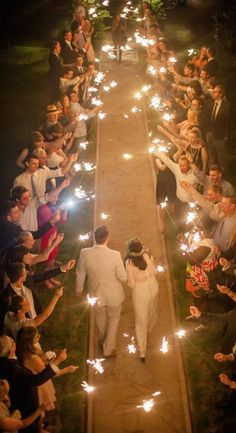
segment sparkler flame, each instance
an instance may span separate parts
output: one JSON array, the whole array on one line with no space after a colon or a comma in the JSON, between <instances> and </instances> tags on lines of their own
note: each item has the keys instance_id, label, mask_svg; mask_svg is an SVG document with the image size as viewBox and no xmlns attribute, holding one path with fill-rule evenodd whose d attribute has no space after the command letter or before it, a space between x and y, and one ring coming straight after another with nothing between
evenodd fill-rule
<instances>
[{"instance_id":1,"label":"sparkler flame","mask_svg":"<svg viewBox=\"0 0 236 433\"><path fill-rule=\"evenodd\" d=\"M167 353L169 349L168 348L168 342L165 336L164 338L163 336L162 343L160 350L163 354Z\"/></svg>"},{"instance_id":2,"label":"sparkler flame","mask_svg":"<svg viewBox=\"0 0 236 433\"><path fill-rule=\"evenodd\" d=\"M91 367L95 370L95 374L100 373L98 374L103 374L104 372L104 368L102 364L103 361L105 361L105 359L101 358L100 359L90 360L88 358L87 363L87 364L91 365Z\"/></svg>"},{"instance_id":3,"label":"sparkler flame","mask_svg":"<svg viewBox=\"0 0 236 433\"><path fill-rule=\"evenodd\" d=\"M176 337L177 335L179 339L183 338L186 334L186 331L181 329L182 330L180 330L174 334L176 335Z\"/></svg>"},{"instance_id":4,"label":"sparkler flame","mask_svg":"<svg viewBox=\"0 0 236 433\"><path fill-rule=\"evenodd\" d=\"M165 271L164 267L161 265L157 265L157 269L156 267L157 272L162 273Z\"/></svg>"},{"instance_id":5,"label":"sparkler flame","mask_svg":"<svg viewBox=\"0 0 236 433\"><path fill-rule=\"evenodd\" d=\"M90 233L88 232L89 233L79 235L79 239L81 242L85 242L85 241L89 240L90 237Z\"/></svg>"},{"instance_id":6,"label":"sparkler flame","mask_svg":"<svg viewBox=\"0 0 236 433\"><path fill-rule=\"evenodd\" d=\"M155 404L155 403L154 399L151 399L147 400L143 400L143 404L142 405L138 405L137 408L141 408L146 412L150 412Z\"/></svg>"},{"instance_id":7,"label":"sparkler flame","mask_svg":"<svg viewBox=\"0 0 236 433\"><path fill-rule=\"evenodd\" d=\"M123 155L122 153L122 157L127 160L129 160L133 158L133 156L132 155L128 153L124 153Z\"/></svg>"},{"instance_id":8,"label":"sparkler flame","mask_svg":"<svg viewBox=\"0 0 236 433\"><path fill-rule=\"evenodd\" d=\"M98 118L101 120L104 120L107 115L105 112L101 112L101 110L98 114Z\"/></svg>"},{"instance_id":9,"label":"sparkler flame","mask_svg":"<svg viewBox=\"0 0 236 433\"><path fill-rule=\"evenodd\" d=\"M195 212L190 211L190 212L187 213L186 224L190 224L191 223L195 220L197 216Z\"/></svg>"},{"instance_id":10,"label":"sparkler flame","mask_svg":"<svg viewBox=\"0 0 236 433\"><path fill-rule=\"evenodd\" d=\"M117 87L118 83L114 80L112 80L109 84L109 86L113 88Z\"/></svg>"},{"instance_id":11,"label":"sparkler flame","mask_svg":"<svg viewBox=\"0 0 236 433\"><path fill-rule=\"evenodd\" d=\"M89 305L94 306L97 302L98 298L96 297L90 297L89 293L88 295L87 293L87 300L89 304Z\"/></svg>"},{"instance_id":12,"label":"sparkler flame","mask_svg":"<svg viewBox=\"0 0 236 433\"><path fill-rule=\"evenodd\" d=\"M90 393L94 391L95 389L95 387L90 385L85 381L82 381L81 386L85 392L86 391L88 393Z\"/></svg>"},{"instance_id":13,"label":"sparkler flame","mask_svg":"<svg viewBox=\"0 0 236 433\"><path fill-rule=\"evenodd\" d=\"M100 217L102 220L105 220L109 218L109 214L107 214L103 212L101 212Z\"/></svg>"}]
</instances>

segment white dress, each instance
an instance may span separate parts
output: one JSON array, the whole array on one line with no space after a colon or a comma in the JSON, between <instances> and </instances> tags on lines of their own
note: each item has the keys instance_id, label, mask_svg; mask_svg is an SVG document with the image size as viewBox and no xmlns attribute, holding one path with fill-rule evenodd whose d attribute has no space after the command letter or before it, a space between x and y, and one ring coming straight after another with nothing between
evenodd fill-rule
<instances>
[{"instance_id":1,"label":"white dress","mask_svg":"<svg viewBox=\"0 0 236 433\"><path fill-rule=\"evenodd\" d=\"M140 270L130 262L126 262L126 266L128 277L128 284L133 290L133 301L135 316L135 328L139 351L141 357L145 357L146 353L147 339L147 333L151 331L155 324L157 319L157 301L159 289L158 283L155 277L156 271L153 259L148 256L148 254L144 253L143 257L147 263L147 268L144 270Z\"/></svg>"}]
</instances>

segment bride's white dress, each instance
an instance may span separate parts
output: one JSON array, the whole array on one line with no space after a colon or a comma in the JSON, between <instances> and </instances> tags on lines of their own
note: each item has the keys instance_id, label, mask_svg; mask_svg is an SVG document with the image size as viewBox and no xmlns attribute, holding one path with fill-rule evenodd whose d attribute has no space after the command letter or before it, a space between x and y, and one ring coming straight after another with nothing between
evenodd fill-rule
<instances>
[{"instance_id":1,"label":"bride's white dress","mask_svg":"<svg viewBox=\"0 0 236 433\"><path fill-rule=\"evenodd\" d=\"M147 267L145 270L141 270L129 262L126 263L126 267L128 276L128 285L133 289L133 301L135 316L135 328L139 351L141 357L145 357L146 353L147 339L147 333L151 331L155 324L157 319L157 303L159 288L158 283L155 277L156 271L153 259L148 256L148 254L144 253L143 257L147 263Z\"/></svg>"}]
</instances>

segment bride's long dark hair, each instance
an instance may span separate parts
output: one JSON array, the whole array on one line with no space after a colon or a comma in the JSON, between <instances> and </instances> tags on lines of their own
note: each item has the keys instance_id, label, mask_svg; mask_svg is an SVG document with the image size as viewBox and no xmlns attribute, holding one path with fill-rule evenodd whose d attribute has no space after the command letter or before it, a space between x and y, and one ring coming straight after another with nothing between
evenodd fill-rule
<instances>
[{"instance_id":1,"label":"bride's long dark hair","mask_svg":"<svg viewBox=\"0 0 236 433\"><path fill-rule=\"evenodd\" d=\"M127 254L125 260L131 260L134 266L141 270L145 270L147 267L147 263L143 257L144 252L143 245L139 239L132 239L128 242L127 247Z\"/></svg>"}]
</instances>

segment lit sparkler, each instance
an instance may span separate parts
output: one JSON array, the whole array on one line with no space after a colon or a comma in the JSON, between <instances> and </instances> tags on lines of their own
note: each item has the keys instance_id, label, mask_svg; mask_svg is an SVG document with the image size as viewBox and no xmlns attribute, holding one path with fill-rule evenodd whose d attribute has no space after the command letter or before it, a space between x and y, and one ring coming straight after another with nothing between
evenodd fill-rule
<instances>
[{"instance_id":1,"label":"lit sparkler","mask_svg":"<svg viewBox=\"0 0 236 433\"><path fill-rule=\"evenodd\" d=\"M188 56L192 56L192 55L196 54L196 50L193 48L189 49L188 50Z\"/></svg>"},{"instance_id":2,"label":"lit sparkler","mask_svg":"<svg viewBox=\"0 0 236 433\"><path fill-rule=\"evenodd\" d=\"M141 408L146 412L150 412L155 404L155 403L154 399L150 399L146 400L143 400L143 404L142 405L138 405L137 408Z\"/></svg>"},{"instance_id":3,"label":"lit sparkler","mask_svg":"<svg viewBox=\"0 0 236 433\"><path fill-rule=\"evenodd\" d=\"M103 103L99 98L93 97L91 101L93 105L98 106L98 107L102 105L103 105Z\"/></svg>"},{"instance_id":4,"label":"lit sparkler","mask_svg":"<svg viewBox=\"0 0 236 433\"><path fill-rule=\"evenodd\" d=\"M128 153L124 153L123 155L122 153L122 157L127 160L129 160L133 158L133 156L132 155Z\"/></svg>"},{"instance_id":5,"label":"lit sparkler","mask_svg":"<svg viewBox=\"0 0 236 433\"><path fill-rule=\"evenodd\" d=\"M96 297L91 297L88 293L87 295L87 300L89 304L89 305L94 306L97 302L98 298Z\"/></svg>"},{"instance_id":6,"label":"lit sparkler","mask_svg":"<svg viewBox=\"0 0 236 433\"><path fill-rule=\"evenodd\" d=\"M117 87L118 83L114 80L112 80L109 84L110 87L113 88Z\"/></svg>"},{"instance_id":7,"label":"lit sparkler","mask_svg":"<svg viewBox=\"0 0 236 433\"><path fill-rule=\"evenodd\" d=\"M84 191L81 186L76 188L75 188L74 192L75 196L79 199L85 199L87 196L86 191L85 193L85 189Z\"/></svg>"},{"instance_id":8,"label":"lit sparkler","mask_svg":"<svg viewBox=\"0 0 236 433\"><path fill-rule=\"evenodd\" d=\"M171 63L175 64L177 61L177 59L173 56L168 59L170 63Z\"/></svg>"},{"instance_id":9,"label":"lit sparkler","mask_svg":"<svg viewBox=\"0 0 236 433\"><path fill-rule=\"evenodd\" d=\"M143 96L141 93L142 92L136 92L135 94L135 98L139 100L141 100Z\"/></svg>"},{"instance_id":10,"label":"lit sparkler","mask_svg":"<svg viewBox=\"0 0 236 433\"><path fill-rule=\"evenodd\" d=\"M85 241L89 240L90 236L90 233L85 233L87 234L83 234L79 235L79 240L82 242L87 242Z\"/></svg>"},{"instance_id":11,"label":"lit sparkler","mask_svg":"<svg viewBox=\"0 0 236 433\"><path fill-rule=\"evenodd\" d=\"M100 84L105 78L105 74L101 72L98 72L98 73L95 78L94 81L95 83Z\"/></svg>"},{"instance_id":12,"label":"lit sparkler","mask_svg":"<svg viewBox=\"0 0 236 433\"><path fill-rule=\"evenodd\" d=\"M162 66L161 68L160 66L159 72L162 73L166 73L167 71L167 69L166 68Z\"/></svg>"},{"instance_id":13,"label":"lit sparkler","mask_svg":"<svg viewBox=\"0 0 236 433\"><path fill-rule=\"evenodd\" d=\"M176 335L176 337L177 335L179 339L183 338L186 334L186 331L181 329L182 330L180 330L174 334Z\"/></svg>"},{"instance_id":14,"label":"lit sparkler","mask_svg":"<svg viewBox=\"0 0 236 433\"><path fill-rule=\"evenodd\" d=\"M195 212L190 211L190 212L187 213L186 224L190 224L191 223L195 220L197 216Z\"/></svg>"},{"instance_id":15,"label":"lit sparkler","mask_svg":"<svg viewBox=\"0 0 236 433\"><path fill-rule=\"evenodd\" d=\"M81 142L79 146L80 149L85 150L87 149L88 141L84 141L86 142Z\"/></svg>"},{"instance_id":16,"label":"lit sparkler","mask_svg":"<svg viewBox=\"0 0 236 433\"><path fill-rule=\"evenodd\" d=\"M75 163L73 166L76 172L78 172L82 170L82 165L79 163Z\"/></svg>"},{"instance_id":17,"label":"lit sparkler","mask_svg":"<svg viewBox=\"0 0 236 433\"><path fill-rule=\"evenodd\" d=\"M106 92L110 92L110 87L108 86L103 86L104 91Z\"/></svg>"},{"instance_id":18,"label":"lit sparkler","mask_svg":"<svg viewBox=\"0 0 236 433\"><path fill-rule=\"evenodd\" d=\"M148 105L152 108L157 109L155 110L160 109L161 105L161 100L159 96L158 95L154 95L151 99L150 105Z\"/></svg>"},{"instance_id":19,"label":"lit sparkler","mask_svg":"<svg viewBox=\"0 0 236 433\"><path fill-rule=\"evenodd\" d=\"M160 350L163 354L167 353L169 349L168 348L168 342L165 336L164 338L163 336L162 343Z\"/></svg>"},{"instance_id":20,"label":"lit sparkler","mask_svg":"<svg viewBox=\"0 0 236 433\"><path fill-rule=\"evenodd\" d=\"M162 119L165 121L170 122L171 121L173 117L172 114L168 113L164 113Z\"/></svg>"},{"instance_id":21,"label":"lit sparkler","mask_svg":"<svg viewBox=\"0 0 236 433\"><path fill-rule=\"evenodd\" d=\"M147 73L151 74L152 75L156 75L157 74L157 70L153 65L149 65L147 69Z\"/></svg>"},{"instance_id":22,"label":"lit sparkler","mask_svg":"<svg viewBox=\"0 0 236 433\"><path fill-rule=\"evenodd\" d=\"M98 118L101 120L104 120L107 115L105 112L101 112L101 110L98 114Z\"/></svg>"},{"instance_id":23,"label":"lit sparkler","mask_svg":"<svg viewBox=\"0 0 236 433\"><path fill-rule=\"evenodd\" d=\"M89 93L94 93L98 91L99 90L95 87L89 87L88 90Z\"/></svg>"},{"instance_id":24,"label":"lit sparkler","mask_svg":"<svg viewBox=\"0 0 236 433\"><path fill-rule=\"evenodd\" d=\"M88 120L88 115L87 115L83 113L81 113L78 117L79 121L83 121Z\"/></svg>"},{"instance_id":25,"label":"lit sparkler","mask_svg":"<svg viewBox=\"0 0 236 433\"><path fill-rule=\"evenodd\" d=\"M156 267L157 272L162 273L165 271L164 267L161 265L157 265L157 269Z\"/></svg>"},{"instance_id":26,"label":"lit sparkler","mask_svg":"<svg viewBox=\"0 0 236 433\"><path fill-rule=\"evenodd\" d=\"M127 114L123 114L123 116L125 119L129 119L129 116Z\"/></svg>"},{"instance_id":27,"label":"lit sparkler","mask_svg":"<svg viewBox=\"0 0 236 433\"><path fill-rule=\"evenodd\" d=\"M90 385L85 381L82 381L81 385L84 391L87 391L85 392L90 393L94 391L95 389L95 387Z\"/></svg>"},{"instance_id":28,"label":"lit sparkler","mask_svg":"<svg viewBox=\"0 0 236 433\"><path fill-rule=\"evenodd\" d=\"M102 220L107 220L108 219L110 215L104 212L101 212L100 217Z\"/></svg>"},{"instance_id":29,"label":"lit sparkler","mask_svg":"<svg viewBox=\"0 0 236 433\"><path fill-rule=\"evenodd\" d=\"M143 85L141 89L141 92L145 93L149 91L151 87L151 85Z\"/></svg>"},{"instance_id":30,"label":"lit sparkler","mask_svg":"<svg viewBox=\"0 0 236 433\"><path fill-rule=\"evenodd\" d=\"M104 361L106 360L102 358L98 359L92 360L87 360L87 364L88 364L95 370L95 374L100 373L98 374L103 374L104 372L104 368L102 364L103 360Z\"/></svg>"},{"instance_id":31,"label":"lit sparkler","mask_svg":"<svg viewBox=\"0 0 236 433\"><path fill-rule=\"evenodd\" d=\"M96 165L92 164L94 163L87 162L85 162L83 163L85 171L90 172L96 169Z\"/></svg>"},{"instance_id":32,"label":"lit sparkler","mask_svg":"<svg viewBox=\"0 0 236 433\"><path fill-rule=\"evenodd\" d=\"M131 354L135 354L137 349L136 348L134 340L134 339L133 335L131 338L131 342L127 345L128 352Z\"/></svg>"}]
</instances>

